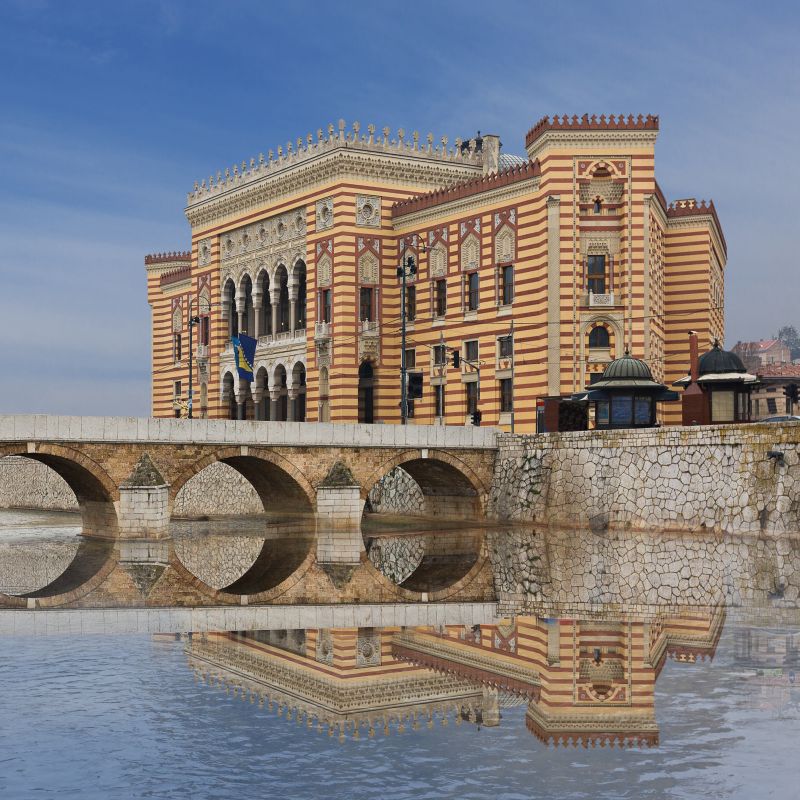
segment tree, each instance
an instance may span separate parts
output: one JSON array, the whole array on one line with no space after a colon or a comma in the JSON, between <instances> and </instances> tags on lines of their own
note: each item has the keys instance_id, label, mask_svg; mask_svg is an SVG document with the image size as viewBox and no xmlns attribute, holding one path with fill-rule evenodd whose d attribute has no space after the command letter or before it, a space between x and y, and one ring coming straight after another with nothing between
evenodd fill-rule
<instances>
[{"instance_id":1,"label":"tree","mask_svg":"<svg viewBox=\"0 0 800 800\"><path fill-rule=\"evenodd\" d=\"M784 325L778 330L777 338L782 342L790 349L790 353L792 360L800 357L800 335L797 330L793 325Z\"/></svg>"}]
</instances>

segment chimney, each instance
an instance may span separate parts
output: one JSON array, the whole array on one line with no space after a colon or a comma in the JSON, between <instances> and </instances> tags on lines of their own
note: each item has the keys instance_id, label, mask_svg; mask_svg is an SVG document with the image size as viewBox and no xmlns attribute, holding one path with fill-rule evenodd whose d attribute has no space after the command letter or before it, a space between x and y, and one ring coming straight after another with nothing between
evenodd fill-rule
<instances>
[{"instance_id":1,"label":"chimney","mask_svg":"<svg viewBox=\"0 0 800 800\"><path fill-rule=\"evenodd\" d=\"M690 366L691 383L696 383L699 377L699 363L698 342L697 331L689 331Z\"/></svg>"},{"instance_id":2,"label":"chimney","mask_svg":"<svg viewBox=\"0 0 800 800\"><path fill-rule=\"evenodd\" d=\"M690 353L690 382L683 391L681 399L682 413L682 425L688 425L709 424L709 413L707 399L698 383L699 373L698 339L696 331L689 331Z\"/></svg>"},{"instance_id":3,"label":"chimney","mask_svg":"<svg viewBox=\"0 0 800 800\"><path fill-rule=\"evenodd\" d=\"M482 139L483 175L499 172L500 144L500 140L499 136L490 134L483 134Z\"/></svg>"}]
</instances>

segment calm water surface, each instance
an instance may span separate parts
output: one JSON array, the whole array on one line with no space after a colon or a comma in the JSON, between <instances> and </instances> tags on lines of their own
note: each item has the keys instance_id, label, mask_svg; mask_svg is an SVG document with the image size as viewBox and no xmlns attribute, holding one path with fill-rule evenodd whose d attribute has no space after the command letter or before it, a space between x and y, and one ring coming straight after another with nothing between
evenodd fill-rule
<instances>
[{"instance_id":1,"label":"calm water surface","mask_svg":"<svg viewBox=\"0 0 800 800\"><path fill-rule=\"evenodd\" d=\"M797 776L800 699L789 664L797 654L784 655L788 635L798 642L798 628L768 629L727 623L712 660L688 665L667 660L656 685L656 717L660 731L660 745L641 749L551 747L540 742L524 727L525 705L503 708L500 726L491 728L462 724L341 742L227 694L220 687L197 683L187 664L184 642L143 637L3 638L0 642L0 798L18 800L25 798L259 798L279 796L290 798L352 797L357 798L727 798L800 797ZM758 653L742 658L743 636L758 642ZM768 671L759 675L759 658Z\"/></svg>"}]
</instances>

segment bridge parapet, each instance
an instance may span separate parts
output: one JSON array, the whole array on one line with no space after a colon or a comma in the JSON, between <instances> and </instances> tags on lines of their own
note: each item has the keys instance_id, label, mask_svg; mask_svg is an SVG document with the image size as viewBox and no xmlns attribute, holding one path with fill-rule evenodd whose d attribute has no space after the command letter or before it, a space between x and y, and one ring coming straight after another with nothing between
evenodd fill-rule
<instances>
[{"instance_id":1,"label":"bridge parapet","mask_svg":"<svg viewBox=\"0 0 800 800\"><path fill-rule=\"evenodd\" d=\"M287 446L310 446L384 448L496 449L498 429L469 426L384 425L290 422L262 422L204 419L189 419L24 415L0 415L0 441L26 441L158 443Z\"/></svg>"}]
</instances>

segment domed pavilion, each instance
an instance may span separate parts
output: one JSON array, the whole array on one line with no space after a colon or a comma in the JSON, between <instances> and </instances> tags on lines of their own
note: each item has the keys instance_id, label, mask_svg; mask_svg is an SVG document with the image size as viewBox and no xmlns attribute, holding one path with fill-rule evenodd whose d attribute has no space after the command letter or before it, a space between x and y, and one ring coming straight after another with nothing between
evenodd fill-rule
<instances>
[{"instance_id":1,"label":"domed pavilion","mask_svg":"<svg viewBox=\"0 0 800 800\"><path fill-rule=\"evenodd\" d=\"M682 399L684 425L742 423L751 421L751 390L759 384L758 376L749 373L739 356L732 352L723 350L719 341L715 339L711 349L697 358L697 335L690 332L690 373L672 384L684 388Z\"/></svg>"},{"instance_id":2,"label":"domed pavilion","mask_svg":"<svg viewBox=\"0 0 800 800\"><path fill-rule=\"evenodd\" d=\"M679 396L664 385L655 381L648 365L642 360L633 357L627 350L623 356L610 362L604 371L600 380L591 384L585 398L595 406L595 429L617 429L653 427L657 425L656 406L658 402L677 400Z\"/></svg>"}]
</instances>

